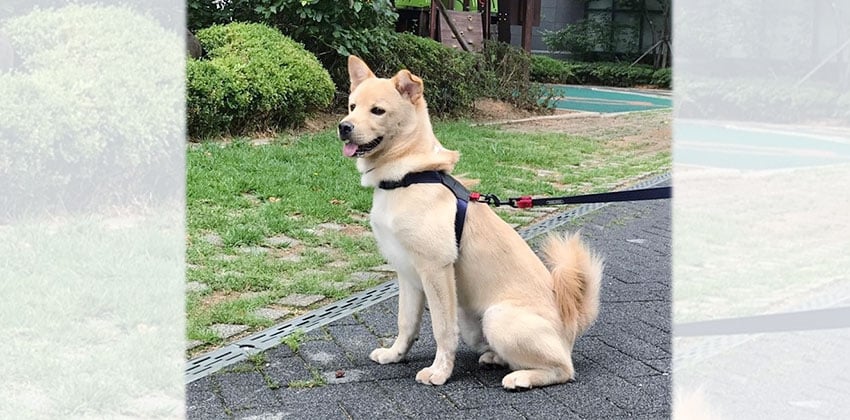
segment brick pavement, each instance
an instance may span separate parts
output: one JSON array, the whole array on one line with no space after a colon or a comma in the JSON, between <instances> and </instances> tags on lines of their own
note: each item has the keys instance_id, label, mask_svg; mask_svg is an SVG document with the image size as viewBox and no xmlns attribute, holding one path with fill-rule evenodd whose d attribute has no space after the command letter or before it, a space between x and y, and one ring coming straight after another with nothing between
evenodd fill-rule
<instances>
[{"instance_id":1,"label":"brick pavement","mask_svg":"<svg viewBox=\"0 0 850 420\"><path fill-rule=\"evenodd\" d=\"M367 358L370 351L379 344L389 344L396 331L396 297L308 333L295 354L285 344L266 351L263 358L241 363L187 385L187 414L189 418L292 419L452 418L463 419L564 419L669 418L670 406L671 293L670 204L668 200L614 204L578 219L557 230L581 230L589 245L606 258L599 319L574 346L575 382L520 392L503 391L499 384L507 369L477 366L477 355L461 344L453 376L444 386L430 387L414 382L416 371L431 364L435 349L427 310L420 339L414 345L404 363L379 366Z\"/></svg>"}]
</instances>

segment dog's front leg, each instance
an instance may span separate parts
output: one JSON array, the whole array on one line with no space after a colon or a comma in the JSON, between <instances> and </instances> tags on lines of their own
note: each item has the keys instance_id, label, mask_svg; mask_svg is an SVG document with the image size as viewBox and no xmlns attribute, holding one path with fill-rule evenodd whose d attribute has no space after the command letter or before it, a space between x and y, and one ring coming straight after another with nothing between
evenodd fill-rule
<instances>
[{"instance_id":1,"label":"dog's front leg","mask_svg":"<svg viewBox=\"0 0 850 420\"><path fill-rule=\"evenodd\" d=\"M377 348L371 352L370 359L381 364L396 363L402 360L418 335L420 329L425 297L419 281L414 274L407 274L400 270L399 277L398 334L391 348Z\"/></svg>"},{"instance_id":2,"label":"dog's front leg","mask_svg":"<svg viewBox=\"0 0 850 420\"><path fill-rule=\"evenodd\" d=\"M435 358L431 366L420 370L416 376L417 382L433 385L440 385L445 383L452 373L458 341L457 301L453 265L449 264L443 267L420 270L420 275L425 293L427 298L432 321L433 331L437 347Z\"/></svg>"}]
</instances>

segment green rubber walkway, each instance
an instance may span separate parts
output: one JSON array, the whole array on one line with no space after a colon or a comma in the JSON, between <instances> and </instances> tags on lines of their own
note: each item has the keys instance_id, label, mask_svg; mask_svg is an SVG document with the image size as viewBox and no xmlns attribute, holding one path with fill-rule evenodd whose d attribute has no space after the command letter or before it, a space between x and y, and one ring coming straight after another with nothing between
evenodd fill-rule
<instances>
[{"instance_id":1,"label":"green rubber walkway","mask_svg":"<svg viewBox=\"0 0 850 420\"><path fill-rule=\"evenodd\" d=\"M555 85L551 86L554 96L549 104L558 109L591 112L610 113L642 111L668 108L672 108L672 100L667 97L629 91L590 87Z\"/></svg>"}]
</instances>

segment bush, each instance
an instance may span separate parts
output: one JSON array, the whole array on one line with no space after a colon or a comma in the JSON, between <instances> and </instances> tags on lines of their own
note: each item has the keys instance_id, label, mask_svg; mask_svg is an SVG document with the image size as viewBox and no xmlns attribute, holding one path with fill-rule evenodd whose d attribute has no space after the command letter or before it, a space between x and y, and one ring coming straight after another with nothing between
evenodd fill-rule
<instances>
[{"instance_id":1,"label":"bush","mask_svg":"<svg viewBox=\"0 0 850 420\"><path fill-rule=\"evenodd\" d=\"M330 77L315 57L301 46L274 29L261 24L234 23L222 26L218 25L199 31L196 35L207 53L208 60L189 59L187 65L187 111L189 135L202 136L227 132L235 134L248 131L290 126L302 123L307 112L330 105L334 90Z\"/></svg>"},{"instance_id":2,"label":"bush","mask_svg":"<svg viewBox=\"0 0 850 420\"><path fill-rule=\"evenodd\" d=\"M531 80L532 64L532 56L523 50L505 43L493 41L485 41L483 49L480 56L481 60L481 81L470 81L470 83L483 83L483 91L480 96L484 96L508 102L520 108L531 109L539 106L540 99L543 94L541 87L533 85Z\"/></svg>"},{"instance_id":3,"label":"bush","mask_svg":"<svg viewBox=\"0 0 850 420\"><path fill-rule=\"evenodd\" d=\"M580 84L587 84L622 87L628 87L638 85L647 85L652 83L653 74L655 70L651 66L637 65L632 65L620 63L581 63L572 68L576 78Z\"/></svg>"},{"instance_id":4,"label":"bush","mask_svg":"<svg viewBox=\"0 0 850 420\"><path fill-rule=\"evenodd\" d=\"M430 109L434 115L452 115L461 114L471 109L473 102L481 93L480 85L475 82L480 80L480 74L476 66L476 56L449 48L433 40L409 34L398 34L390 39L391 54L383 54L376 51L364 51L359 54L379 77L390 77L402 69L407 69L424 80L426 98Z\"/></svg>"},{"instance_id":5,"label":"bush","mask_svg":"<svg viewBox=\"0 0 850 420\"><path fill-rule=\"evenodd\" d=\"M331 74L340 92L344 93L348 91L347 58L349 54L386 56L393 52L391 46L397 14L390 0L349 0L341 2L336 0L233 0L226 2L214 2L210 0L188 0L188 19L190 28L198 29L217 24L226 24L234 21L263 23L278 29L287 36L304 45L307 50L315 54Z\"/></svg>"},{"instance_id":6,"label":"bush","mask_svg":"<svg viewBox=\"0 0 850 420\"><path fill-rule=\"evenodd\" d=\"M532 56L532 80L545 83L582 84L623 87L629 87L639 85L653 85L669 89L671 83L672 73L671 68L655 70L650 66L642 65L631 65L623 63L595 63L565 62L542 56Z\"/></svg>"},{"instance_id":7,"label":"bush","mask_svg":"<svg viewBox=\"0 0 850 420\"><path fill-rule=\"evenodd\" d=\"M672 68L663 68L657 70L654 72L651 80L651 84L662 87L669 88L672 86Z\"/></svg>"},{"instance_id":8,"label":"bush","mask_svg":"<svg viewBox=\"0 0 850 420\"><path fill-rule=\"evenodd\" d=\"M183 60L182 35L166 31L156 21L121 7L70 5L59 9L39 10L6 21L0 30L7 35L21 61L15 72L0 75L0 146L3 151L0 161L0 212L17 213L24 202L34 209L50 203L66 209L96 206L128 192L128 186L138 189L129 193L151 195L151 184L175 176L163 173L166 168L182 168L182 153L174 154L174 141L182 142L184 121L182 64Z\"/></svg>"},{"instance_id":9,"label":"bush","mask_svg":"<svg viewBox=\"0 0 850 420\"><path fill-rule=\"evenodd\" d=\"M425 93L432 116L455 116L472 112L475 99L486 97L502 100L523 108L537 107L542 91L530 81L531 56L520 49L498 42L485 42L483 51L479 54L472 54L447 47L433 40L409 34L395 34L390 40L390 53L368 52L360 55L379 77L389 77L404 68L423 78L425 85ZM349 82L345 73L345 82Z\"/></svg>"},{"instance_id":10,"label":"bush","mask_svg":"<svg viewBox=\"0 0 850 420\"><path fill-rule=\"evenodd\" d=\"M546 56L540 56L534 55L532 59L531 79L543 83L572 83L571 80L575 80L574 75L570 67L565 62Z\"/></svg>"},{"instance_id":11,"label":"bush","mask_svg":"<svg viewBox=\"0 0 850 420\"><path fill-rule=\"evenodd\" d=\"M390 76L402 68L407 68L424 78L432 113L436 115L461 114L471 109L474 99L481 96L493 96L524 107L534 106L536 93L529 93L531 84L527 77L529 65L527 55L514 48L498 47L496 43L490 43L483 57L453 50L431 40L393 32L397 16L391 0L353 0L342 2L331 0L232 0L219 4L206 0L188 0L189 27L197 29L217 23L222 24L232 21L247 21L260 22L276 27L315 54L329 72L337 89L336 104L342 105L348 93L347 55L352 54L360 56L381 76Z\"/></svg>"},{"instance_id":12,"label":"bush","mask_svg":"<svg viewBox=\"0 0 850 420\"><path fill-rule=\"evenodd\" d=\"M609 52L614 50L614 38L612 34L612 24L608 22L603 22L593 19L587 19L571 24L567 24L563 29L556 31L543 31L543 41L551 52L569 52L572 58L579 60L588 60L598 55L597 51Z\"/></svg>"}]
</instances>

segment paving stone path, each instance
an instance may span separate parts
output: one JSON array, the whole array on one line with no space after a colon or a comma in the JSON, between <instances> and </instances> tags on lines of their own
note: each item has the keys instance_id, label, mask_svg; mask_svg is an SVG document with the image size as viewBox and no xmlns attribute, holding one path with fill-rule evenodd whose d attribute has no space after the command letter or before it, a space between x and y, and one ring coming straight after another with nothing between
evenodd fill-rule
<instances>
[{"instance_id":1,"label":"paving stone path","mask_svg":"<svg viewBox=\"0 0 850 420\"><path fill-rule=\"evenodd\" d=\"M476 354L461 344L454 373L447 384L435 388L415 383L415 372L429 365L436 349L427 312L420 339L414 345L404 363L379 366L368 359L369 352L377 345L389 343L396 332L396 297L307 334L295 353L285 344L267 351L259 358L238 364L187 385L187 416L193 419L237 418L242 419L389 419L418 417L432 419L562 419L669 418L670 409L670 301L670 238L670 208L668 200L614 204L584 217L559 230L575 230L580 227L589 245L606 258L599 319L577 343L574 350L575 382L521 392L507 392L499 384L507 369L478 367Z\"/></svg>"}]
</instances>

